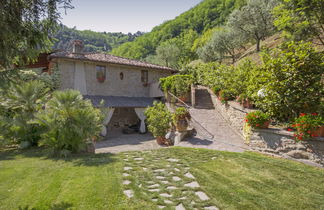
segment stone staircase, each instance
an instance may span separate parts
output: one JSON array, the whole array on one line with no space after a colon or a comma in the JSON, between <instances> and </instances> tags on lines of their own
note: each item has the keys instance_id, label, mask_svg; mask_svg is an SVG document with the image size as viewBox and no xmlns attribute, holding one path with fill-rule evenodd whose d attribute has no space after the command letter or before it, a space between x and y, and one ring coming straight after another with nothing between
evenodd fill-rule
<instances>
[{"instance_id":1,"label":"stone staircase","mask_svg":"<svg viewBox=\"0 0 324 210\"><path fill-rule=\"evenodd\" d=\"M190 108L189 111L191 115L197 122L198 127L194 125L197 131L197 135L194 137L180 143L179 146L197 147L228 151L239 152L243 151L248 148L244 143L243 138L236 133L230 126L219 112L215 109L213 104L212 99L207 89L202 87L195 90L195 106ZM206 139L206 131L213 135L213 139Z\"/></svg>"},{"instance_id":2,"label":"stone staircase","mask_svg":"<svg viewBox=\"0 0 324 210\"><path fill-rule=\"evenodd\" d=\"M207 89L199 88L195 90L195 103L196 103L194 107L197 109L214 109L214 106L210 95Z\"/></svg>"}]
</instances>

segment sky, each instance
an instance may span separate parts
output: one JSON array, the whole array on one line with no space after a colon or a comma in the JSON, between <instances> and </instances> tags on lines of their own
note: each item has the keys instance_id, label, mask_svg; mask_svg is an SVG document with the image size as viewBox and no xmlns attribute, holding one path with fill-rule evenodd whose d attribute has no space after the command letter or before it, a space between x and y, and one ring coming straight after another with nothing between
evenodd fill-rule
<instances>
[{"instance_id":1,"label":"sky","mask_svg":"<svg viewBox=\"0 0 324 210\"><path fill-rule=\"evenodd\" d=\"M61 22L67 26L72 27L76 26L77 29L82 30L90 29L94 31L103 32L103 31L110 32L121 32L126 33L131 32L133 33L138 31L149 32L153 27L162 23L167 20L170 20L193 7L203 0L72 0L72 4L74 9L66 11L67 15L62 9L61 14L62 17Z\"/></svg>"}]
</instances>

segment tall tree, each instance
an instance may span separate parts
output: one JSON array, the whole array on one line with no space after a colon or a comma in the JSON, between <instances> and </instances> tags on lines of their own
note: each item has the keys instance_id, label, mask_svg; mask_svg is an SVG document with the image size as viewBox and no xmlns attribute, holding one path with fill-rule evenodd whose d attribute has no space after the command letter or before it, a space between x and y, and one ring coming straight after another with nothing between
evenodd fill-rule
<instances>
[{"instance_id":1,"label":"tall tree","mask_svg":"<svg viewBox=\"0 0 324 210\"><path fill-rule=\"evenodd\" d=\"M319 45L324 45L324 40L323 36L324 32L324 0L281 0L281 4L275 8L274 12L276 19L274 22L275 26L280 30L283 30L288 38L292 38L294 40L307 40L316 37L319 41Z\"/></svg>"},{"instance_id":2,"label":"tall tree","mask_svg":"<svg viewBox=\"0 0 324 210\"><path fill-rule=\"evenodd\" d=\"M168 42L161 44L156 50L156 55L157 59L161 61L161 64L166 66L169 67L177 68L178 66L178 61L180 54L180 50L178 46L174 43L170 42Z\"/></svg>"},{"instance_id":3,"label":"tall tree","mask_svg":"<svg viewBox=\"0 0 324 210\"><path fill-rule=\"evenodd\" d=\"M57 25L57 22L60 17L60 13L57 8L62 7L66 9L71 8L71 0L1 0L0 9L0 69L11 67L14 64L20 65L35 59L40 52L49 50L51 45L53 31Z\"/></svg>"},{"instance_id":4,"label":"tall tree","mask_svg":"<svg viewBox=\"0 0 324 210\"><path fill-rule=\"evenodd\" d=\"M247 5L243 7L239 10L235 10L230 16L228 22L228 26L232 28L246 37L246 39L254 39L256 43L256 50L260 52L260 42L272 33L274 29L273 23L274 17L273 19L272 11L276 4L277 0L250 0Z\"/></svg>"}]
</instances>

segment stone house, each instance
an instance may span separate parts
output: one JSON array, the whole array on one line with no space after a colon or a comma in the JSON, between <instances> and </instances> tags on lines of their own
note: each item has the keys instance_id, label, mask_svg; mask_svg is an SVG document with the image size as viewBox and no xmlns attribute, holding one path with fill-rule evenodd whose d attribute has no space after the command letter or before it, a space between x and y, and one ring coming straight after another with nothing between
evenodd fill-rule
<instances>
[{"instance_id":1,"label":"stone house","mask_svg":"<svg viewBox=\"0 0 324 210\"><path fill-rule=\"evenodd\" d=\"M60 89L72 89L79 90L84 97L91 100L94 106L99 106L102 100L107 111L104 123L107 126L103 128L102 135L106 135L107 131L106 128L111 129L120 129L141 122L140 131L145 133L145 126L144 122L145 118L144 113L145 108L152 105L154 100L159 100L163 97L163 93L159 90L159 79L170 75L176 72L176 70L166 67L120 57L102 53L88 53L82 52L82 43L75 41L72 52L59 52L51 54L49 57L50 62L58 67L61 78L61 84Z\"/></svg>"}]
</instances>

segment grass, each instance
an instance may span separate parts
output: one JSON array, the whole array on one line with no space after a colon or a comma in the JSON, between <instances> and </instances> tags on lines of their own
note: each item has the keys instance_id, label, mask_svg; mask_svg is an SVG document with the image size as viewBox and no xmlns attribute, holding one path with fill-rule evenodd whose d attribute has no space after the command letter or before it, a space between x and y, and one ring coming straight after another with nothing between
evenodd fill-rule
<instances>
[{"instance_id":1,"label":"grass","mask_svg":"<svg viewBox=\"0 0 324 210\"><path fill-rule=\"evenodd\" d=\"M165 206L168 210L181 203L188 209L196 208L201 209L207 206L216 206L221 209L324 209L324 170L287 160L268 157L260 154L248 152L242 153L232 153L198 149L178 148L173 148L142 152L129 152L116 155L109 154L72 156L68 158L55 158L47 156L47 151L43 149L33 149L24 151L14 150L0 150L0 209L120 209L156 209L158 205ZM202 201L195 195L195 191L201 191L208 195L209 200ZM192 181L197 181L201 186L193 189L183 185ZM133 198L129 199L123 194L123 190L131 190L135 193ZM184 176L188 171L195 176L195 180ZM167 193L173 196L169 198L163 198L160 193ZM126 180L132 181L128 186L121 183ZM168 181L168 184L163 183L157 176L165 177L162 181ZM149 189L158 189L160 192L150 192ZM180 177L180 181L173 180L174 176ZM177 162L168 161L169 158L177 159ZM154 184L159 184L159 187L149 187ZM123 174L128 172L129 176L124 178ZM166 189L172 185L177 189ZM124 171L124 167L130 167L130 170ZM140 156L144 160L135 160ZM167 199L171 203L164 203Z\"/></svg>"}]
</instances>

